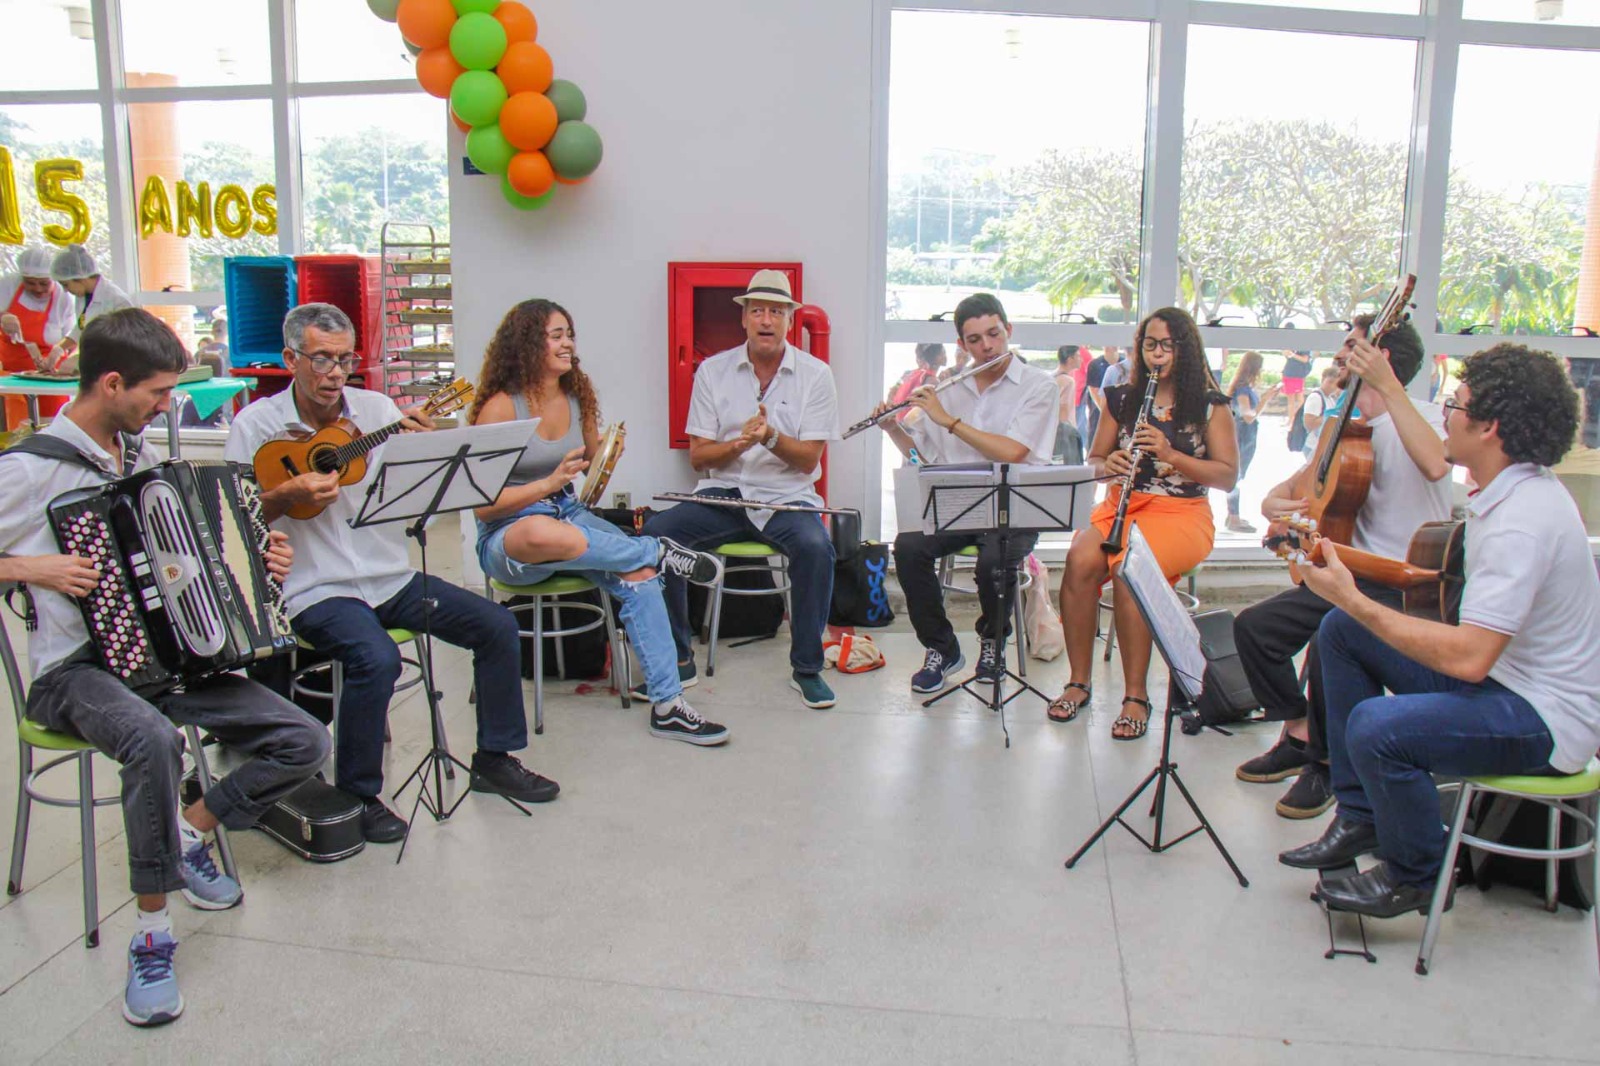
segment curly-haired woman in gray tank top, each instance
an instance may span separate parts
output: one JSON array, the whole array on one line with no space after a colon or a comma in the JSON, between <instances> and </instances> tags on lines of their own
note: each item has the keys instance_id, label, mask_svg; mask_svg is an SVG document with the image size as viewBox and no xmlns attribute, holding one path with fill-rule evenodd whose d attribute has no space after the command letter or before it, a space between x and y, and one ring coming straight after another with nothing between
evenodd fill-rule
<instances>
[{"instance_id":1,"label":"curly-haired woman in gray tank top","mask_svg":"<svg viewBox=\"0 0 1600 1066\"><path fill-rule=\"evenodd\" d=\"M535 299L519 303L506 314L487 349L469 422L483 424L538 418L541 423L494 504L478 509L478 559L486 575L509 584L535 584L559 573L573 573L592 581L618 601L623 622L644 667L647 694L652 704L651 729L655 735L701 745L724 744L730 732L723 726L703 719L683 698L676 652L662 590L661 572L666 570L702 584L715 581L722 564L711 555L691 551L665 538L632 537L587 511L571 485L587 467L599 445L599 405L591 380L580 368L571 316L551 300Z\"/></svg>"}]
</instances>

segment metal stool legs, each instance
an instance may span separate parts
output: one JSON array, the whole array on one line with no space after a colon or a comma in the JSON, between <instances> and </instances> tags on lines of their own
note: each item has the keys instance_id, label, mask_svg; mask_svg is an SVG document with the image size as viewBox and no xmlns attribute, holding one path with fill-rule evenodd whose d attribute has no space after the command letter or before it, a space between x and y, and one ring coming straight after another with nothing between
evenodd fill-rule
<instances>
[{"instance_id":1,"label":"metal stool legs","mask_svg":"<svg viewBox=\"0 0 1600 1066\"><path fill-rule=\"evenodd\" d=\"M208 762L198 729L195 725L186 725L183 730L194 761L197 778L203 796L209 793L212 786L212 779ZM227 876L239 883L239 878L229 842L226 828L219 822L214 831L215 840L224 871Z\"/></svg>"},{"instance_id":2,"label":"metal stool legs","mask_svg":"<svg viewBox=\"0 0 1600 1066\"><path fill-rule=\"evenodd\" d=\"M735 590L725 594L730 595L780 595L783 601L785 614L793 626L793 615L791 599L791 583L788 576L788 557L779 553L767 557L761 566L747 565L725 567L724 573L712 587L710 599L710 620L707 632L707 677L714 676L719 628L727 575L731 571L765 569L775 573L776 588L769 590Z\"/></svg>"},{"instance_id":3,"label":"metal stool legs","mask_svg":"<svg viewBox=\"0 0 1600 1066\"><path fill-rule=\"evenodd\" d=\"M84 944L86 948L96 948L99 943L98 893L94 812L95 802L92 751L81 751L57 757L35 771L32 746L19 741L19 792L7 893L13 897L21 893L28 831L31 819L31 804L36 801L53 806L76 806L79 812L80 832L80 857L83 888ZM77 760L79 798L76 802L34 795L28 787L35 776L73 759ZM114 796L105 802L118 802Z\"/></svg>"}]
</instances>

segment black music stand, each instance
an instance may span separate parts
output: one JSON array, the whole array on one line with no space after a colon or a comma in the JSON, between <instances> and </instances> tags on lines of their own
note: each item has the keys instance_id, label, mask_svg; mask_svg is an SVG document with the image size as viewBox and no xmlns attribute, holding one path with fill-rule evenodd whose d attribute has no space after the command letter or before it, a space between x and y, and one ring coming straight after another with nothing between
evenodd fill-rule
<instances>
[{"instance_id":1,"label":"black music stand","mask_svg":"<svg viewBox=\"0 0 1600 1066\"><path fill-rule=\"evenodd\" d=\"M933 519L933 534L956 533L981 535L997 531L1002 559L1007 558L1011 532L1070 531L1075 528L1073 519L1080 509L1079 486L1096 484L1099 478L1076 478L1060 481L1033 481L1026 484L1013 481L1013 463L951 464L951 468L974 472L991 471L993 481L973 486L929 485L922 511L924 520ZM983 700L975 685L989 685L990 693L985 702L1000 721L1007 749L1011 740L1003 708L1026 690L1048 703L1050 699L1006 665L1006 632L1012 616L1011 597L1017 568L1001 564L994 571L993 580L997 590L997 608L1003 619L996 642L996 652L1001 671L991 682L980 681L975 673L922 702L926 708L961 690ZM1064 517L1055 508L1060 505L1042 499L1039 490L1066 487L1071 489ZM972 525L968 517L993 504L993 524ZM1007 677L1021 686L1007 696L1000 696ZM1014 521L1012 515L1020 507L1027 508L1027 519ZM941 509L941 495L953 502Z\"/></svg>"},{"instance_id":2,"label":"black music stand","mask_svg":"<svg viewBox=\"0 0 1600 1066\"><path fill-rule=\"evenodd\" d=\"M1194 706L1203 686L1204 667L1197 630L1156 565L1150 546L1136 526L1130 527L1127 548L1119 572L1136 603L1170 674L1160 762L1064 864L1069 870L1115 824L1119 824L1152 853L1160 854L1204 830L1243 888L1250 885L1178 774L1178 766L1171 758L1170 749L1176 721L1195 715ZM1170 778L1200 824L1169 841L1162 842L1167 784ZM1149 816L1156 818L1153 839L1148 839L1121 817L1153 782L1157 785ZM1139 570L1146 568L1155 578L1140 580ZM1186 655L1179 661L1181 641ZM1228 732L1211 725L1219 734Z\"/></svg>"},{"instance_id":3,"label":"black music stand","mask_svg":"<svg viewBox=\"0 0 1600 1066\"><path fill-rule=\"evenodd\" d=\"M350 525L359 528L398 521L410 521L405 534L418 542L425 584L428 579L426 526L436 515L490 505L499 496L536 426L537 419L482 427L403 436L385 445L385 459L371 481L360 512ZM438 602L432 597L423 597L423 684L430 709L431 748L393 794L396 803L414 779L418 784L417 795L396 862L402 861L419 806L426 809L437 822L449 819L471 790L465 790L447 806L443 788L443 776L455 765L470 774L471 768L446 750L440 731L442 693L434 686L431 617ZM511 797L501 797L530 818L532 813Z\"/></svg>"}]
</instances>

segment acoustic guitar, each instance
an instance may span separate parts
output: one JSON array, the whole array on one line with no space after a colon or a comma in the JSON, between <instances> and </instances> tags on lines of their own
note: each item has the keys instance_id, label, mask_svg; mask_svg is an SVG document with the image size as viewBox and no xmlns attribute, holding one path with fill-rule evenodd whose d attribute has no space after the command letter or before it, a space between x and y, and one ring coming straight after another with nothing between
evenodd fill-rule
<instances>
[{"instance_id":1,"label":"acoustic guitar","mask_svg":"<svg viewBox=\"0 0 1600 1066\"><path fill-rule=\"evenodd\" d=\"M1461 595L1464 585L1464 523L1457 521L1425 522L1412 536L1404 562L1338 544L1338 559L1357 577L1403 591L1405 614L1453 625L1458 624ZM1289 562L1290 574L1296 585L1304 582L1303 567L1326 565L1324 543L1330 539L1318 533L1315 521L1299 514L1288 519L1286 533L1268 538L1269 546Z\"/></svg>"},{"instance_id":2,"label":"acoustic guitar","mask_svg":"<svg viewBox=\"0 0 1600 1066\"><path fill-rule=\"evenodd\" d=\"M398 421L363 435L347 418L340 421L313 434L293 432L267 442L258 449L253 460L256 477L262 491L267 493L300 474L338 472L341 487L359 483L366 475L368 453L401 429L402 423ZM429 395L420 410L430 418L448 415L471 403L475 389L470 381L458 379ZM289 517L301 520L314 518L326 505L300 504L286 511Z\"/></svg>"},{"instance_id":3,"label":"acoustic guitar","mask_svg":"<svg viewBox=\"0 0 1600 1066\"><path fill-rule=\"evenodd\" d=\"M1352 373L1341 415L1336 419L1323 422L1318 445L1311 462L1290 488L1294 498L1309 499L1308 515L1317 522L1319 535L1344 545L1353 541L1357 514L1366 499L1373 477L1373 456L1370 426L1353 416L1363 381ZM1417 277L1408 274L1394 287L1369 328L1368 335L1375 347L1404 320Z\"/></svg>"}]
</instances>

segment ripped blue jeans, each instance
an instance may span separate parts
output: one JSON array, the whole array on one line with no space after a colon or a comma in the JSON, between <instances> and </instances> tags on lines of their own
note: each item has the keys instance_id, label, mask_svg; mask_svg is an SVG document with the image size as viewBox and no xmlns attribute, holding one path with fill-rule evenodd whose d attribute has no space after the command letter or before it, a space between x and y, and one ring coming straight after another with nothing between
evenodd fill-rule
<instances>
[{"instance_id":1,"label":"ripped blue jeans","mask_svg":"<svg viewBox=\"0 0 1600 1066\"><path fill-rule=\"evenodd\" d=\"M556 501L544 500L528 505L518 514L486 524L480 521L477 548L478 561L486 575L507 584L524 585L536 584L560 573L574 574L591 581L617 601L621 620L642 663L649 699L656 704L671 701L681 694L676 652L660 576L644 581L626 581L618 575L658 564L659 540L648 536L630 537L613 525L591 514L571 493ZM551 516L579 528L588 540L584 552L573 559L530 564L511 559L505 551L504 537L516 520L535 515Z\"/></svg>"}]
</instances>

